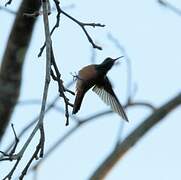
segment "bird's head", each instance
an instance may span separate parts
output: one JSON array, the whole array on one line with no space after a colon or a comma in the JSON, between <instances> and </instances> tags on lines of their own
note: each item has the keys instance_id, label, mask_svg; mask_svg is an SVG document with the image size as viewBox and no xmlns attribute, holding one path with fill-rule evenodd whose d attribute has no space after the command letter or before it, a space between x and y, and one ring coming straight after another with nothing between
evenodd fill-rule
<instances>
[{"instance_id":1,"label":"bird's head","mask_svg":"<svg viewBox=\"0 0 181 180\"><path fill-rule=\"evenodd\" d=\"M114 59L109 57L104 60L100 65L101 69L104 69L107 73L109 71L117 60L123 57L123 56L119 57Z\"/></svg>"}]
</instances>

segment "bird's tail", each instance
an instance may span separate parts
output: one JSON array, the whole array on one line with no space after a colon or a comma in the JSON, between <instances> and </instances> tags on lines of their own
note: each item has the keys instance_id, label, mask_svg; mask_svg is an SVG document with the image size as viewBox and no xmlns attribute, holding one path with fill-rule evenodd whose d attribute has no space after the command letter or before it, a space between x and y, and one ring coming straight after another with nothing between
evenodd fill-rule
<instances>
[{"instance_id":1,"label":"bird's tail","mask_svg":"<svg viewBox=\"0 0 181 180\"><path fill-rule=\"evenodd\" d=\"M79 110L83 99L85 93L81 91L77 91L76 97L74 103L72 114L76 114Z\"/></svg>"}]
</instances>

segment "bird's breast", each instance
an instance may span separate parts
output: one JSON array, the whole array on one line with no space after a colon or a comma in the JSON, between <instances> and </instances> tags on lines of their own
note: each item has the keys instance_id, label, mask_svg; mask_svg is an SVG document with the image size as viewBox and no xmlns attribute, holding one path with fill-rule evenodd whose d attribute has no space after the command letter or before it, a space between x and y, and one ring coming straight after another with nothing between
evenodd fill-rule
<instances>
[{"instance_id":1,"label":"bird's breast","mask_svg":"<svg viewBox=\"0 0 181 180\"><path fill-rule=\"evenodd\" d=\"M98 74L96 70L94 65L89 65L85 67L80 70L78 74L78 77L76 85L76 90L79 91L86 91L96 84L96 82L98 78Z\"/></svg>"},{"instance_id":2,"label":"bird's breast","mask_svg":"<svg viewBox=\"0 0 181 180\"><path fill-rule=\"evenodd\" d=\"M78 76L79 74L79 77L86 81L87 80L95 79L97 76L97 72L94 65L90 65L86 66L80 70Z\"/></svg>"}]
</instances>

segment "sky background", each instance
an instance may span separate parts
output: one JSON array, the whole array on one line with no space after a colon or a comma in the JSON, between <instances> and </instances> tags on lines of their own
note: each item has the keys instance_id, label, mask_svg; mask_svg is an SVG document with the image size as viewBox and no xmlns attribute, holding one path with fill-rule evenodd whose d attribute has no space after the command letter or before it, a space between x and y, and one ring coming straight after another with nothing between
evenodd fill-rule
<instances>
[{"instance_id":1,"label":"sky background","mask_svg":"<svg viewBox=\"0 0 181 180\"><path fill-rule=\"evenodd\" d=\"M180 74L181 66L181 55L180 46L181 38L180 34L181 30L181 17L168 9L158 4L156 0L134 0L89 1L77 0L76 2L69 0L61 0L62 7L66 7L74 3L74 8L64 9L70 14L79 20L85 22L98 22L106 25L106 28L87 28L87 29L94 41L102 47L103 51L95 50L96 58L96 62L100 63L107 57L117 57L122 55L120 51L108 37L108 33L111 33L125 49L131 61L132 71L132 90L136 85L137 89L134 101L146 101L158 107L180 92L181 88ZM118 180L122 179L127 180L135 179L160 180L181 179L181 145L180 141L181 113L180 108L177 108L140 140L137 145L132 148L107 176L105 180ZM55 151L39 168L38 175L38 180L61 179L70 180L74 179L79 180L86 180L96 168L114 148L122 120L115 114L111 114L88 124L80 129L70 137L60 146ZM52 37L56 60L61 72L65 84L72 80L71 73L78 72L78 70L89 63L93 52L92 48L87 40L85 35L79 26L62 15L60 26L55 32ZM23 81L21 91L20 101L29 100L40 100L42 96L45 72L45 52L39 59L37 56L39 49L44 41L43 17L39 17L35 27L34 32L26 58L23 74ZM59 138L74 126L74 122L70 120L70 127L65 127L65 116L52 109L45 117L46 141L45 151ZM120 65L114 67L109 73L115 92L120 100L124 105L127 95L127 72L125 59ZM37 116L40 110L40 104L36 105L20 105L16 107L11 120L14 123L17 134L25 124ZM82 118L109 108L99 99L97 95L91 91L87 93L78 116ZM149 109L140 107L129 108L127 114L130 122L125 124L120 136L124 137L146 118L151 112ZM0 9L0 19L1 23L0 32L0 60L2 58L10 30L15 16ZM37 135L26 152L24 160L17 170L16 177L31 153L36 146L38 139ZM12 140L13 136L11 128L9 127L0 149L3 150ZM57 87L55 82L51 81L48 102L49 102L57 96ZM0 178L8 172L11 162L4 162L0 164ZM50 17L50 26L52 27L56 21L56 11ZM172 0L171 3L181 9L181 1L177 0ZM13 1L9 8L17 11L18 3ZM21 140L19 148L27 138L31 130ZM25 179L30 180L34 177L30 172ZM56 105L62 106L63 102L61 98ZM2 7L6 1L4 0L1 3ZM75 85L69 89L75 90ZM72 102L74 98L70 96Z\"/></svg>"}]
</instances>

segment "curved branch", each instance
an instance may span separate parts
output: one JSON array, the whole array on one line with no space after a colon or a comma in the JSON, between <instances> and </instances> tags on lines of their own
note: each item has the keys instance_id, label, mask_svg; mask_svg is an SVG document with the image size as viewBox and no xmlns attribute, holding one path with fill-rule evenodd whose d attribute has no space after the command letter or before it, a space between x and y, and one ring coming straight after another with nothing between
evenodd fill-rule
<instances>
[{"instance_id":1,"label":"curved branch","mask_svg":"<svg viewBox=\"0 0 181 180\"><path fill-rule=\"evenodd\" d=\"M175 97L173 98L168 102L156 110L142 123L122 141L110 154L105 160L96 170L91 176L89 179L91 180L95 180L99 179L100 180L104 179L109 172L114 166L128 151L129 150L155 125L160 122L165 117L177 107L180 105L181 105L181 93L180 93Z\"/></svg>"},{"instance_id":2,"label":"curved branch","mask_svg":"<svg viewBox=\"0 0 181 180\"><path fill-rule=\"evenodd\" d=\"M168 1L166 0L158 0L158 3L163 6L169 9L178 15L181 16L181 9L180 9Z\"/></svg>"},{"instance_id":3,"label":"curved branch","mask_svg":"<svg viewBox=\"0 0 181 180\"><path fill-rule=\"evenodd\" d=\"M141 106L146 107L152 110L153 111L155 111L157 109L150 103L142 101L137 101L139 102L128 102L128 103L125 107L125 108L133 106Z\"/></svg>"}]
</instances>

